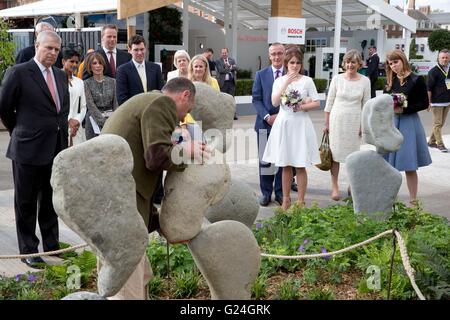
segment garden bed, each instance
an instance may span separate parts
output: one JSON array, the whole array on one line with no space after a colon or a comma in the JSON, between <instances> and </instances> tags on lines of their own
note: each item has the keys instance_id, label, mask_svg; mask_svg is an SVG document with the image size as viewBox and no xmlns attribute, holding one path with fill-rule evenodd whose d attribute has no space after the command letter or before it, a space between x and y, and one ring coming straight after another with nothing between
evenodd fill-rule
<instances>
[{"instance_id":1,"label":"garden bed","mask_svg":"<svg viewBox=\"0 0 450 320\"><path fill-rule=\"evenodd\" d=\"M415 270L416 282L427 299L450 299L450 265L449 252L450 234L449 223L445 218L432 215L419 208L408 208L400 203L396 203L394 215L387 221L377 222L355 213L349 201L347 205L333 206L323 209L314 205L309 208L292 207L288 212L278 211L274 217L256 224L253 230L262 252L281 255L297 255L335 251L360 242L389 229L397 228L405 240L412 266ZM384 237L365 246L333 257L302 260L284 260L262 257L260 273L252 287L252 299L272 299L293 300L298 299L325 300L386 299L392 251L392 237ZM0 299L59 299L74 291L96 291L96 258L91 252L85 251L81 254L73 253L64 255L64 264L59 266L47 266L43 272L20 275L13 278L0 278ZM167 248L163 238L150 241L147 251L155 276L149 283L149 293L152 299L210 299L209 290L186 245L169 245L169 269L167 265ZM391 299L418 299L403 268L398 247L395 254L391 288ZM71 276L70 269L75 265L81 270L80 290L70 289L66 285ZM374 268L379 271L379 285L369 279Z\"/></svg>"}]
</instances>

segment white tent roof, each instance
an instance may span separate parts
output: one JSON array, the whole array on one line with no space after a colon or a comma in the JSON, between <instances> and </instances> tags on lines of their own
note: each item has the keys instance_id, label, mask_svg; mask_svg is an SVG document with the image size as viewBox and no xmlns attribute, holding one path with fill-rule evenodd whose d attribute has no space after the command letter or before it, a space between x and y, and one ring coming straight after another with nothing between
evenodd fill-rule
<instances>
[{"instance_id":1,"label":"white tent roof","mask_svg":"<svg viewBox=\"0 0 450 320\"><path fill-rule=\"evenodd\" d=\"M398 24L414 33L416 32L416 21L399 10L381 0L343 0L342 26L366 27L373 14L378 12L381 25L388 24ZM45 0L0 11L0 16L7 17L41 16L50 15L66 15L76 13L86 13L113 12L117 10L117 0ZM271 15L271 0L238 0L238 21L249 29L267 29L268 19ZM334 17L336 9L334 0L303 0L303 16L306 20L306 27L315 27L334 26ZM224 19L224 0L191 0L190 5L222 20Z\"/></svg>"},{"instance_id":2,"label":"white tent roof","mask_svg":"<svg viewBox=\"0 0 450 320\"><path fill-rule=\"evenodd\" d=\"M43 1L39 1L24 5L1 10L0 11L0 17L6 17L10 18L15 17L31 17L36 16L59 15L66 15L76 13L87 13L110 12L115 12L117 9L117 0L45 0Z\"/></svg>"}]
</instances>

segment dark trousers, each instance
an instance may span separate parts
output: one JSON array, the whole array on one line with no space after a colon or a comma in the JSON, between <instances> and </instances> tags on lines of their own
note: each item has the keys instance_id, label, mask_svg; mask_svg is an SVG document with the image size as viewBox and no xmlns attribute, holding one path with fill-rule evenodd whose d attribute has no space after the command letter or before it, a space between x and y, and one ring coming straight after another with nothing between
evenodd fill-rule
<instances>
[{"instance_id":1,"label":"dark trousers","mask_svg":"<svg viewBox=\"0 0 450 320\"><path fill-rule=\"evenodd\" d=\"M220 88L221 90L221 92L227 93L233 96L235 96L235 84L233 80L226 80L228 81L224 81L224 83L222 87Z\"/></svg>"},{"instance_id":2,"label":"dark trousers","mask_svg":"<svg viewBox=\"0 0 450 320\"><path fill-rule=\"evenodd\" d=\"M263 129L257 131L258 154L259 158L259 167L260 189L263 196L269 199L271 199L272 192L275 191L275 195L278 197L282 197L282 168L279 168L272 164L268 163L262 161L262 159L270 131Z\"/></svg>"},{"instance_id":3,"label":"dark trousers","mask_svg":"<svg viewBox=\"0 0 450 320\"><path fill-rule=\"evenodd\" d=\"M18 238L19 250L21 254L38 253L39 240L35 234L36 228L36 220L38 220L42 238L44 251L51 251L59 249L59 237L58 218L53 207L52 198L52 189L50 182L52 163L44 166L38 166L22 164L12 161L13 168L14 188L15 193L14 200L16 224L16 229Z\"/></svg>"},{"instance_id":4,"label":"dark trousers","mask_svg":"<svg viewBox=\"0 0 450 320\"><path fill-rule=\"evenodd\" d=\"M377 97L376 96L376 92L377 78L370 78L371 86L371 98Z\"/></svg>"}]
</instances>

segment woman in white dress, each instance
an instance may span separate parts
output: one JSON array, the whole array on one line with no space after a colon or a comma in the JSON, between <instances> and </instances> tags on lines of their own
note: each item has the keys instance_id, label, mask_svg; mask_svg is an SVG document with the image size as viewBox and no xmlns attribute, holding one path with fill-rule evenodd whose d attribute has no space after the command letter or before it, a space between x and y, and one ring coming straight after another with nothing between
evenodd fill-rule
<instances>
[{"instance_id":1,"label":"woman in white dress","mask_svg":"<svg viewBox=\"0 0 450 320\"><path fill-rule=\"evenodd\" d=\"M317 140L314 127L307 111L320 107L319 97L315 86L313 80L309 77L302 75L303 63L303 56L299 49L295 47L288 50L285 57L285 66L287 70L287 74L275 80L272 92L272 104L275 106L280 106L280 111L272 128L263 157L263 161L274 164L279 167L283 167L282 180L283 201L282 206L283 210L287 210L290 206L291 201L290 196L292 177L292 167L296 168L297 181L298 187L298 204L303 206L307 185L307 175L306 168L320 163ZM302 101L294 107L288 106L282 99L283 95L292 92L295 90L301 95Z\"/></svg>"},{"instance_id":2,"label":"woman in white dress","mask_svg":"<svg viewBox=\"0 0 450 320\"><path fill-rule=\"evenodd\" d=\"M167 81L177 77L183 77L187 78L188 76L188 66L190 61L190 57L188 53L184 50L177 50L174 55L174 66L178 69L168 72L167 77Z\"/></svg>"},{"instance_id":3,"label":"woman in white dress","mask_svg":"<svg viewBox=\"0 0 450 320\"><path fill-rule=\"evenodd\" d=\"M69 146L79 144L86 140L84 129L81 125L86 115L86 100L83 80L80 79L74 76L76 73L80 59L80 54L76 51L72 49L64 50L62 62L63 64L63 70L67 73L68 80L70 99L70 109L68 117L69 137Z\"/></svg>"},{"instance_id":4,"label":"woman in white dress","mask_svg":"<svg viewBox=\"0 0 450 320\"><path fill-rule=\"evenodd\" d=\"M340 167L340 163L344 163L347 156L352 153L359 150L361 142L361 111L364 104L371 98L370 81L367 77L363 76L357 72L362 65L362 60L360 55L357 50L351 49L343 56L343 68L346 72L333 77L331 82L328 94L325 110L325 127L324 131L329 131L330 147L333 159L331 170L332 191L331 198L336 201L340 200L338 181L338 176ZM350 197L350 187L348 193Z\"/></svg>"}]
</instances>

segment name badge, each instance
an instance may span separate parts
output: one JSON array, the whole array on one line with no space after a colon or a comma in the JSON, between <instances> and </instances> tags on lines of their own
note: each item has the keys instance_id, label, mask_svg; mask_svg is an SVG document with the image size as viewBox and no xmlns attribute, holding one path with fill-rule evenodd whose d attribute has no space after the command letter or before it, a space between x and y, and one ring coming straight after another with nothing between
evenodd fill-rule
<instances>
[{"instance_id":1,"label":"name badge","mask_svg":"<svg viewBox=\"0 0 450 320\"><path fill-rule=\"evenodd\" d=\"M447 79L445 80L446 84L447 90L450 90L450 79Z\"/></svg>"}]
</instances>

